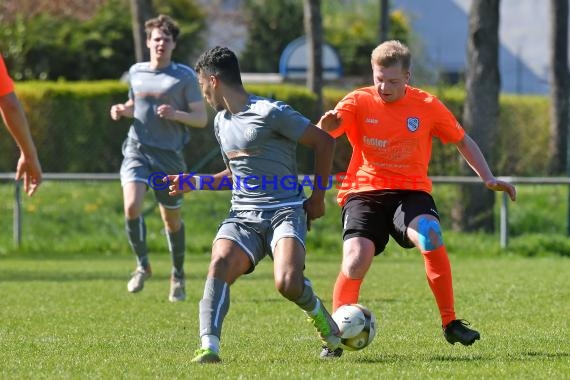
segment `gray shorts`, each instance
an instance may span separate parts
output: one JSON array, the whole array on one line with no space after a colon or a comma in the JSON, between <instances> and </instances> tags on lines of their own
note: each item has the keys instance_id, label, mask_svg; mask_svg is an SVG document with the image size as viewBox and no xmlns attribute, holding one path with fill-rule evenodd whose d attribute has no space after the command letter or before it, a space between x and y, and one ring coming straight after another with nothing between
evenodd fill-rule
<instances>
[{"instance_id":1,"label":"gray shorts","mask_svg":"<svg viewBox=\"0 0 570 380\"><path fill-rule=\"evenodd\" d=\"M219 228L216 236L214 242L219 239L227 239L236 243L244 250L251 260L252 265L248 273L252 272L255 266L268 254L273 260L273 252L278 241L282 238L291 237L297 239L305 248L305 241L307 228L305 211L301 205L296 207L286 207L279 209L247 211L239 210L230 210L229 216L222 223Z\"/></svg>"},{"instance_id":2,"label":"gray shorts","mask_svg":"<svg viewBox=\"0 0 570 380\"><path fill-rule=\"evenodd\" d=\"M126 183L135 182L141 182L149 185L149 178L156 184L156 179L161 177L161 173L168 174L177 174L185 172L187 168L182 152L161 149L141 144L135 140L128 138L124 142L122 147L123 159L120 171L121 183L123 187ZM176 209L181 207L183 199L182 195L172 196L168 195L168 187L159 185L153 188L156 200L164 207L170 209Z\"/></svg>"}]
</instances>

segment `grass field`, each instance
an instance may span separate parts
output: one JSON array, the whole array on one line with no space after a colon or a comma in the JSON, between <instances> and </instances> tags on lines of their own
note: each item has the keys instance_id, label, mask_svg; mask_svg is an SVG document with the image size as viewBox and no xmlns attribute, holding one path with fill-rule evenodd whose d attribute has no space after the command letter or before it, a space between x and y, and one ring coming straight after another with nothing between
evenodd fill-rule
<instances>
[{"instance_id":1,"label":"grass field","mask_svg":"<svg viewBox=\"0 0 570 380\"><path fill-rule=\"evenodd\" d=\"M126 283L132 264L131 258L82 255L71 257L5 257L0 259L0 377L6 379L43 378L91 378L286 379L367 378L403 379L451 378L462 379L562 379L570 377L570 290L568 286L569 260L555 257L543 258L502 257L498 258L452 257L459 317L467 318L482 333L482 339L471 347L451 346L443 339L434 302L424 277L421 259L414 256L377 258L363 288L361 302L376 312L379 328L375 341L361 352L347 353L339 360L324 362L318 359L319 345L315 332L295 305L281 298L273 288L271 261L264 261L254 273L239 280L232 288L232 304L224 326L222 341L222 365L199 366L189 362L198 344L198 306L207 265L207 255L193 255L188 260L188 302L172 304L167 301L169 263L166 254L153 257L155 275L140 294L127 294ZM308 258L307 274L313 281L315 289L329 305L331 289L338 266L337 257L320 255Z\"/></svg>"},{"instance_id":2,"label":"grass field","mask_svg":"<svg viewBox=\"0 0 570 380\"><path fill-rule=\"evenodd\" d=\"M384 256L377 258L363 286L361 302L375 312L380 326L373 345L358 353L346 353L339 361L323 362L317 358L321 347L313 330L296 306L280 297L273 286L271 261L263 261L254 273L239 280L232 288L232 303L223 331L221 356L224 362L221 366L196 366L189 363L198 344L198 305L208 264L209 250L217 225L227 213L229 193L194 193L184 206L187 235L188 302L173 305L167 301L169 260L158 214L149 197L147 225L154 275L141 294L131 295L125 289L134 262L124 235L121 193L117 183L80 183L46 182L34 198L24 198L24 241L19 249L12 244L11 216L13 187L0 184L0 378L13 379L42 378L75 378L302 379L349 378L421 379L436 378L481 379L570 379L570 259L570 240L566 235L566 187L519 186L519 201L510 206L512 239L508 250L500 250L497 235L456 233L449 230L449 210L454 201L453 186L437 186L435 196L446 228L444 235L452 260L458 317L468 319L483 336L473 347L451 346L444 339L438 324L438 315L417 253L389 244ZM331 191L327 197L328 215L316 222L308 237L307 276L312 280L316 291L329 306L340 259L339 211Z\"/></svg>"},{"instance_id":3,"label":"grass field","mask_svg":"<svg viewBox=\"0 0 570 380\"><path fill-rule=\"evenodd\" d=\"M23 197L23 239L21 248L14 247L12 235L13 185L0 183L0 255L21 254L74 254L88 252L97 252L103 255L130 255L129 248L125 238L121 189L119 183L99 182L65 182L47 181L33 198ZM508 250L502 250L499 245L498 234L461 234L451 231L451 209L456 199L454 185L435 185L434 194L442 220L444 235L449 251L462 255L493 256L508 254L531 256L553 255L570 257L570 240L567 236L568 187L563 186L518 186L518 202L509 204L510 245ZM220 221L226 216L229 206L230 192L204 192L194 193L187 198L183 211L187 232L187 247L189 252L206 253L210 251L211 242ZM315 222L308 243L309 251L319 253L338 252L341 246L340 237L340 209L336 204L335 197L336 191L328 191L327 196L327 215ZM148 240L150 251L164 251L166 247L162 225L150 194L146 199ZM392 246L391 251L400 254L403 250Z\"/></svg>"}]
</instances>

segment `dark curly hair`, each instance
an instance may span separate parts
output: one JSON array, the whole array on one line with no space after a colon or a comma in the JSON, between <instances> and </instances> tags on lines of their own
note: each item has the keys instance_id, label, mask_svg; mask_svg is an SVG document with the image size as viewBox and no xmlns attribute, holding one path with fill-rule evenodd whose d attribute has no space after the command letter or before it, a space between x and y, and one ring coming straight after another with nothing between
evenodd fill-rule
<instances>
[{"instance_id":1,"label":"dark curly hair","mask_svg":"<svg viewBox=\"0 0 570 380\"><path fill-rule=\"evenodd\" d=\"M200 56L195 66L196 72L215 76L225 83L231 86L241 86L242 84L239 63L237 58L233 51L226 47L217 46L206 51Z\"/></svg>"}]
</instances>

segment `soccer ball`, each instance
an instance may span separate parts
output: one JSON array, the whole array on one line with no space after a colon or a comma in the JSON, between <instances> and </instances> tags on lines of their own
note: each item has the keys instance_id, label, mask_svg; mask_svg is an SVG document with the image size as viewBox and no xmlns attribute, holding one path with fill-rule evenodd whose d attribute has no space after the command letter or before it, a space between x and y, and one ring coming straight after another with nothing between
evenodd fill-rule
<instances>
[{"instance_id":1,"label":"soccer ball","mask_svg":"<svg viewBox=\"0 0 570 380\"><path fill-rule=\"evenodd\" d=\"M373 313L365 307L359 304L346 304L338 308L332 315L333 319L339 327L341 334L341 342L342 348L351 351L361 350L370 344L374 339L376 332L376 319Z\"/></svg>"}]
</instances>

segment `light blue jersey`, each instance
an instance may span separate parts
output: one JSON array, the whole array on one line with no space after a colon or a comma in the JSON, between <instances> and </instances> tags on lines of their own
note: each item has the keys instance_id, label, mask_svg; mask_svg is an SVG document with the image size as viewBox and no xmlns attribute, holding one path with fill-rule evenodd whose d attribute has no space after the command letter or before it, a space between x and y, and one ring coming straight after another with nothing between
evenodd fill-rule
<instances>
[{"instance_id":1,"label":"light blue jersey","mask_svg":"<svg viewBox=\"0 0 570 380\"><path fill-rule=\"evenodd\" d=\"M214 122L215 134L221 148L223 158L233 176L232 209L239 210L274 209L289 205L293 206L302 204L306 198L297 178L296 148L298 140L310 123L308 119L284 103L256 96L250 96L246 109L235 114L223 110L217 114Z\"/></svg>"},{"instance_id":2,"label":"light blue jersey","mask_svg":"<svg viewBox=\"0 0 570 380\"><path fill-rule=\"evenodd\" d=\"M134 121L129 131L128 136L142 144L168 150L181 151L190 138L189 130L184 124L159 117L156 112L159 105L168 104L177 110L188 112L188 104L194 102L202 100L201 94L195 71L189 67L181 64L173 63L163 69L155 70L150 68L150 62L143 62L132 65L129 71L129 98L134 101Z\"/></svg>"}]
</instances>

